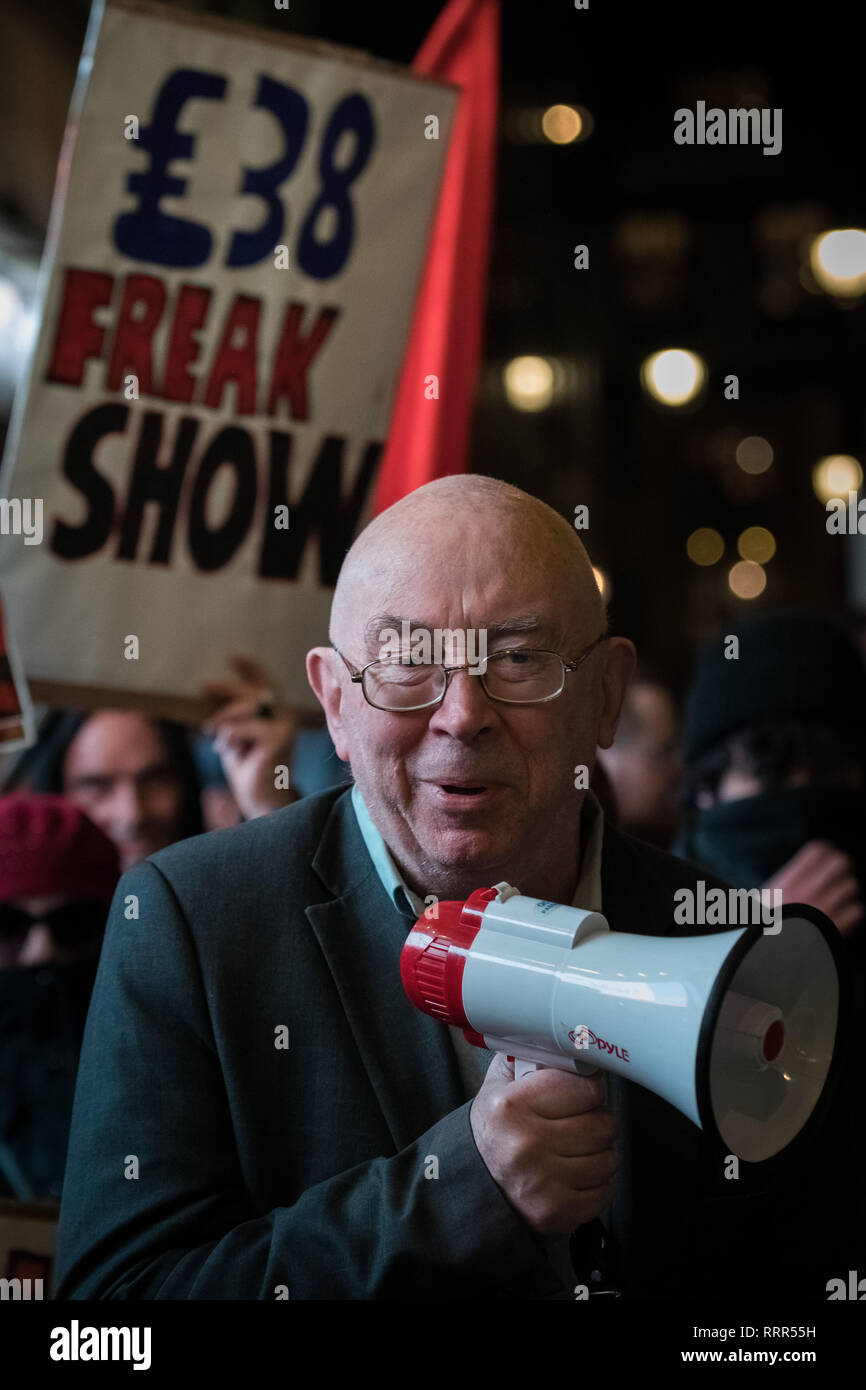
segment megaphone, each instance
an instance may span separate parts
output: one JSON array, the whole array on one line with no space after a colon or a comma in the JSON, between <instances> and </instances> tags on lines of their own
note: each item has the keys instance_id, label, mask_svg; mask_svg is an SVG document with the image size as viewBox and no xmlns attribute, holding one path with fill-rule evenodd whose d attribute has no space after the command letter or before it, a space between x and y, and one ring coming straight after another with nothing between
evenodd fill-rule
<instances>
[{"instance_id":1,"label":"megaphone","mask_svg":"<svg viewBox=\"0 0 866 1390\"><path fill-rule=\"evenodd\" d=\"M802 905L785 906L772 934L754 926L693 937L664 937L612 932L601 914L522 896L515 887L504 883L474 892L465 902L439 901L431 921L425 912L410 932L401 955L401 978L411 1003L438 1020L461 1027L470 1043L514 1056L517 1076L538 1065L590 1075L600 1067L634 1081L669 1101L700 1128L715 1132L729 1153L754 1164L769 1159L789 1145L805 1126L824 1090L836 1046L839 1016L841 959L838 932L822 914Z\"/></svg>"}]
</instances>

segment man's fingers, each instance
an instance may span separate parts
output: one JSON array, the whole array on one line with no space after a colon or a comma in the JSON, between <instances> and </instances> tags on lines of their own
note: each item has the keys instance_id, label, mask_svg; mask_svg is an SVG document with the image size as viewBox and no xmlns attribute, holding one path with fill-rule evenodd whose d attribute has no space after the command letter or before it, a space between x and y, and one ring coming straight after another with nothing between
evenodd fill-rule
<instances>
[{"instance_id":1,"label":"man's fingers","mask_svg":"<svg viewBox=\"0 0 866 1390\"><path fill-rule=\"evenodd\" d=\"M792 858L786 867L792 868L796 866L801 867L812 867L822 861L826 856L828 852L833 852L835 848L829 841L819 840L813 840L805 844Z\"/></svg>"},{"instance_id":2,"label":"man's fingers","mask_svg":"<svg viewBox=\"0 0 866 1390\"><path fill-rule=\"evenodd\" d=\"M287 707L276 709L271 717L263 716L258 713L260 697L234 700L214 713L202 726L202 731L208 736L212 737L227 729L235 729L243 725L253 728L257 735L261 737L265 728L281 730L280 737L285 738L285 730L290 725L294 731L295 717L292 711Z\"/></svg>"},{"instance_id":3,"label":"man's fingers","mask_svg":"<svg viewBox=\"0 0 866 1390\"><path fill-rule=\"evenodd\" d=\"M214 700L225 701L238 698L244 693L238 681L211 680L202 683L202 693Z\"/></svg>"},{"instance_id":4,"label":"man's fingers","mask_svg":"<svg viewBox=\"0 0 866 1390\"><path fill-rule=\"evenodd\" d=\"M852 897L859 897L861 891L856 877L855 866L852 857L827 841L811 841L768 881L765 887L780 889L785 903L803 902L813 905L831 916L849 904Z\"/></svg>"},{"instance_id":5,"label":"man's fingers","mask_svg":"<svg viewBox=\"0 0 866 1390\"><path fill-rule=\"evenodd\" d=\"M241 654L236 654L230 658L230 664L238 673L242 680L253 685L271 688L273 684L273 679L265 667L255 658Z\"/></svg>"},{"instance_id":6,"label":"man's fingers","mask_svg":"<svg viewBox=\"0 0 866 1390\"><path fill-rule=\"evenodd\" d=\"M583 1077L574 1072L565 1072L558 1069L544 1066L515 1080L513 1061L509 1062L507 1054L497 1052L489 1066L484 1084L513 1082L516 1100L518 1092L521 1102L528 1102L534 1113L543 1119L558 1120L585 1113L604 1106L606 1094L604 1076L600 1073L592 1077Z\"/></svg>"},{"instance_id":7,"label":"man's fingers","mask_svg":"<svg viewBox=\"0 0 866 1390\"><path fill-rule=\"evenodd\" d=\"M566 1073L554 1068L544 1068L515 1081L515 1088L521 1088L522 1097L536 1114L545 1119L557 1120L588 1112L604 1105L605 1097L604 1081L602 1077L583 1077L573 1073Z\"/></svg>"},{"instance_id":8,"label":"man's fingers","mask_svg":"<svg viewBox=\"0 0 866 1390\"><path fill-rule=\"evenodd\" d=\"M222 731L214 741L214 749L221 757L237 755L244 756L256 745L248 739L243 739L237 734L227 731Z\"/></svg>"},{"instance_id":9,"label":"man's fingers","mask_svg":"<svg viewBox=\"0 0 866 1390\"><path fill-rule=\"evenodd\" d=\"M258 700L267 697L271 699L277 698L278 694L274 680L269 671L255 658L240 653L229 658L229 665L237 673L235 677L211 679L202 683L202 693L212 699L222 702L243 699Z\"/></svg>"},{"instance_id":10,"label":"man's fingers","mask_svg":"<svg viewBox=\"0 0 866 1390\"><path fill-rule=\"evenodd\" d=\"M832 847L828 847L827 851L818 859L810 876L809 886L812 892L819 893L826 890L836 879L853 875L854 863L850 856Z\"/></svg>"},{"instance_id":11,"label":"man's fingers","mask_svg":"<svg viewBox=\"0 0 866 1390\"><path fill-rule=\"evenodd\" d=\"M830 914L839 932L844 934L855 926L863 919L864 911L863 903L859 901Z\"/></svg>"},{"instance_id":12,"label":"man's fingers","mask_svg":"<svg viewBox=\"0 0 866 1390\"><path fill-rule=\"evenodd\" d=\"M615 1151L610 1148L587 1155L565 1158L555 1155L549 1155L548 1166L549 1174L565 1188L575 1191L587 1192L611 1182L619 1168L619 1158Z\"/></svg>"},{"instance_id":13,"label":"man's fingers","mask_svg":"<svg viewBox=\"0 0 866 1390\"><path fill-rule=\"evenodd\" d=\"M617 1150L617 1123L610 1111L605 1108L597 1108L578 1117L552 1122L551 1129L550 1152L565 1160L590 1156Z\"/></svg>"},{"instance_id":14,"label":"man's fingers","mask_svg":"<svg viewBox=\"0 0 866 1390\"><path fill-rule=\"evenodd\" d=\"M611 1201L620 1159L616 1146L613 1118L604 1107L605 1079L602 1074L589 1077L545 1067L513 1081L513 1069L503 1054L497 1054L470 1110L470 1122L477 1147L486 1166L509 1200L534 1230L544 1235L563 1234L601 1214Z\"/></svg>"},{"instance_id":15,"label":"man's fingers","mask_svg":"<svg viewBox=\"0 0 866 1390\"><path fill-rule=\"evenodd\" d=\"M784 901L790 903L800 901L814 906L829 916L840 932L849 931L863 919L862 888L856 874L856 867L851 856L828 841L810 841L775 875L769 880L766 886L781 888Z\"/></svg>"},{"instance_id":16,"label":"man's fingers","mask_svg":"<svg viewBox=\"0 0 866 1390\"><path fill-rule=\"evenodd\" d=\"M797 886L811 881L817 868L826 860L827 855L835 852L834 846L824 841L810 841L793 855L779 870L768 879L766 886L784 885L786 896L790 895Z\"/></svg>"},{"instance_id":17,"label":"man's fingers","mask_svg":"<svg viewBox=\"0 0 866 1390\"><path fill-rule=\"evenodd\" d=\"M261 735L262 721L255 719L239 720L218 728L214 743L218 750L221 747L237 749L244 745L256 745L262 742Z\"/></svg>"},{"instance_id":18,"label":"man's fingers","mask_svg":"<svg viewBox=\"0 0 866 1390\"><path fill-rule=\"evenodd\" d=\"M832 916L837 912L859 902L861 895L861 890L859 882L852 874L830 884L821 896L820 907L827 915Z\"/></svg>"},{"instance_id":19,"label":"man's fingers","mask_svg":"<svg viewBox=\"0 0 866 1390\"><path fill-rule=\"evenodd\" d=\"M207 723L215 728L224 723L230 723L239 719L248 719L254 717L256 708L258 702L251 698L245 697L230 701L225 707L218 710Z\"/></svg>"}]
</instances>

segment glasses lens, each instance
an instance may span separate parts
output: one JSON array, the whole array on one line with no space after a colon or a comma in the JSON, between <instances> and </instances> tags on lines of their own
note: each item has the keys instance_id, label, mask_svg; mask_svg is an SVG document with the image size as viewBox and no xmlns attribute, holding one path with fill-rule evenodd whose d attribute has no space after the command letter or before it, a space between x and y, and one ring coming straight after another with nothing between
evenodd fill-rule
<instances>
[{"instance_id":1,"label":"glasses lens","mask_svg":"<svg viewBox=\"0 0 866 1390\"><path fill-rule=\"evenodd\" d=\"M24 941L30 929L31 919L28 913L8 903L2 903L0 907L0 939L6 942Z\"/></svg>"},{"instance_id":2,"label":"glasses lens","mask_svg":"<svg viewBox=\"0 0 866 1390\"><path fill-rule=\"evenodd\" d=\"M430 665L418 665L383 662L377 662L367 669L364 676L366 694L370 701L381 708L392 710L403 710L422 707L438 699L444 687L445 678L441 668Z\"/></svg>"},{"instance_id":3,"label":"glasses lens","mask_svg":"<svg viewBox=\"0 0 866 1390\"><path fill-rule=\"evenodd\" d=\"M489 694L495 698L516 702L534 702L552 697L562 689L564 678L562 662L556 654L542 651L527 649L517 649L489 656L487 660L486 672L483 677Z\"/></svg>"},{"instance_id":4,"label":"glasses lens","mask_svg":"<svg viewBox=\"0 0 866 1390\"><path fill-rule=\"evenodd\" d=\"M66 904L45 915L44 919L57 945L63 947L72 946L90 939L103 931L107 917L107 905L94 901L84 901Z\"/></svg>"}]
</instances>

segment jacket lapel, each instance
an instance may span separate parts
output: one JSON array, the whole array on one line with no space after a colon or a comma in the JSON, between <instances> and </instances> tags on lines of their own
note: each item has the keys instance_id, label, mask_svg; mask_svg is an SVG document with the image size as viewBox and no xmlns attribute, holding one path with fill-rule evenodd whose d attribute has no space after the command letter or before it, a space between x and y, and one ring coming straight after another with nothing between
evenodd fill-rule
<instances>
[{"instance_id":1,"label":"jacket lapel","mask_svg":"<svg viewBox=\"0 0 866 1390\"><path fill-rule=\"evenodd\" d=\"M331 973L366 1070L386 1120L396 1151L406 1146L445 1115L465 1103L456 1056L447 1027L421 1013L411 1005L404 992L399 971L400 954L410 925L390 900L368 855L348 792L335 801L313 861L314 870L335 897L332 901L308 907L306 913Z\"/></svg>"}]
</instances>

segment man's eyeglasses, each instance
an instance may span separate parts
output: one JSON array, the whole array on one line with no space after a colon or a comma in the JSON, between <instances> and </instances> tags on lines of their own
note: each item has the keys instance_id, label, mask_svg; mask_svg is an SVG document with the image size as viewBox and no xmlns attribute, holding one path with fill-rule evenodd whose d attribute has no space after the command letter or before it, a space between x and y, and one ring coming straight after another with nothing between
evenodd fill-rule
<instances>
[{"instance_id":1,"label":"man's eyeglasses","mask_svg":"<svg viewBox=\"0 0 866 1390\"><path fill-rule=\"evenodd\" d=\"M566 675L576 670L605 638L603 633L574 662L567 662L557 653L546 649L518 648L497 651L475 665L467 664L451 667L440 664L421 664L376 660L357 671L332 643L333 648L349 670L352 682L360 684L366 701L375 708L389 712L407 712L434 707L444 699L451 676L457 671L474 671L485 693L491 700L515 704L536 704L556 699L564 691Z\"/></svg>"},{"instance_id":2,"label":"man's eyeglasses","mask_svg":"<svg viewBox=\"0 0 866 1390\"><path fill-rule=\"evenodd\" d=\"M37 924L47 926L58 948L69 948L91 942L101 934L105 928L108 912L106 903L93 901L67 903L43 914L32 914L8 902L0 904L0 941L5 945L23 945L32 927Z\"/></svg>"}]
</instances>

